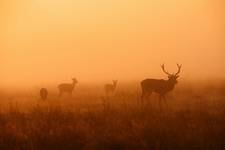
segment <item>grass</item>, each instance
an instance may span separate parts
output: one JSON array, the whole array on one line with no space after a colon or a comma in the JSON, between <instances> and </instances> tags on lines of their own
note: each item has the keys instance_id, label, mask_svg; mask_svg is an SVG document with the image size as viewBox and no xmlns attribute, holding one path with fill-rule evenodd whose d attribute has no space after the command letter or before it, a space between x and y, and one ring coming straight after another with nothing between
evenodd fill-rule
<instances>
[{"instance_id":1,"label":"grass","mask_svg":"<svg viewBox=\"0 0 225 150\"><path fill-rule=\"evenodd\" d=\"M84 149L109 150L107 149L126 150L134 149L173 150L193 149L200 150L225 150L225 99L224 88L220 86L204 86L197 88L192 88L189 86L180 86L168 98L169 109L164 106L162 111L158 108L157 95L152 95L150 102L142 107L139 102L139 93L133 88L118 89L115 95L107 99L99 92L92 89L87 93L77 90L72 98L65 97L59 100L54 94L50 96L46 102L40 101L36 94L25 95L17 94L10 98L2 95L0 106L0 150L55 150L62 149L67 150Z\"/></svg>"}]
</instances>

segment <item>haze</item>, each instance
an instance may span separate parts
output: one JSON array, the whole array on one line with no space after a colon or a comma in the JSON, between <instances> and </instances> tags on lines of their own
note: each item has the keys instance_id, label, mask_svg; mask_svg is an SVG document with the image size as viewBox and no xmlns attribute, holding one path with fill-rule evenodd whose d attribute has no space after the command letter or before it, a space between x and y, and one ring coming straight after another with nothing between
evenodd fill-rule
<instances>
[{"instance_id":1,"label":"haze","mask_svg":"<svg viewBox=\"0 0 225 150\"><path fill-rule=\"evenodd\" d=\"M0 81L1 85L36 85L67 81L74 77L83 82L108 81L112 79L125 80L141 80L147 77L158 78L164 78L166 77L161 70L160 64L165 62L167 70L174 73L177 69L175 63L182 63L183 65L181 76L184 79L224 79L225 67L225 63L224 59L225 53L225 4L223 0L184 0L180 1L174 0L144 0L140 1L132 0L79 0L75 1L69 0L0 0L0 7L1 18L0 23Z\"/></svg>"}]
</instances>

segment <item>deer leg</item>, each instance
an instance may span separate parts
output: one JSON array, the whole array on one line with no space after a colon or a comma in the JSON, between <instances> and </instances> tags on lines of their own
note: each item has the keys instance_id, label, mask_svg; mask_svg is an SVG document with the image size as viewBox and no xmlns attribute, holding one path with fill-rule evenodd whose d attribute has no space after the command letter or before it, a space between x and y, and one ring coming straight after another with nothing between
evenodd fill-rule
<instances>
[{"instance_id":1,"label":"deer leg","mask_svg":"<svg viewBox=\"0 0 225 150\"><path fill-rule=\"evenodd\" d=\"M152 91L148 91L150 92L147 92L146 97L148 106L149 105L151 105L150 99L149 99L152 93Z\"/></svg>"},{"instance_id":2,"label":"deer leg","mask_svg":"<svg viewBox=\"0 0 225 150\"><path fill-rule=\"evenodd\" d=\"M63 96L62 95L62 92L60 92L58 96L59 97Z\"/></svg>"},{"instance_id":3,"label":"deer leg","mask_svg":"<svg viewBox=\"0 0 225 150\"><path fill-rule=\"evenodd\" d=\"M145 92L142 92L141 99L142 101L145 97Z\"/></svg>"},{"instance_id":4,"label":"deer leg","mask_svg":"<svg viewBox=\"0 0 225 150\"><path fill-rule=\"evenodd\" d=\"M105 97L108 98L109 96L109 92L107 90L105 93Z\"/></svg>"},{"instance_id":5,"label":"deer leg","mask_svg":"<svg viewBox=\"0 0 225 150\"><path fill-rule=\"evenodd\" d=\"M112 94L111 93L112 97L115 97L115 92L114 91L111 92Z\"/></svg>"},{"instance_id":6,"label":"deer leg","mask_svg":"<svg viewBox=\"0 0 225 150\"><path fill-rule=\"evenodd\" d=\"M144 98L145 100L146 93L147 92L143 91L141 96L141 100L143 104Z\"/></svg>"},{"instance_id":7,"label":"deer leg","mask_svg":"<svg viewBox=\"0 0 225 150\"><path fill-rule=\"evenodd\" d=\"M159 106L160 112L162 109L161 101L162 99L162 95L159 95Z\"/></svg>"},{"instance_id":8,"label":"deer leg","mask_svg":"<svg viewBox=\"0 0 225 150\"><path fill-rule=\"evenodd\" d=\"M72 92L69 92L69 96L72 97Z\"/></svg>"},{"instance_id":9,"label":"deer leg","mask_svg":"<svg viewBox=\"0 0 225 150\"><path fill-rule=\"evenodd\" d=\"M165 96L164 94L162 97L165 103L167 108L168 108L168 104Z\"/></svg>"},{"instance_id":10,"label":"deer leg","mask_svg":"<svg viewBox=\"0 0 225 150\"><path fill-rule=\"evenodd\" d=\"M146 99L146 98L148 95L149 94L145 91L143 91L141 97L141 102L144 106L144 103Z\"/></svg>"},{"instance_id":11,"label":"deer leg","mask_svg":"<svg viewBox=\"0 0 225 150\"><path fill-rule=\"evenodd\" d=\"M166 97L167 96L163 95L163 99L166 106L167 111L169 111L169 108Z\"/></svg>"}]
</instances>

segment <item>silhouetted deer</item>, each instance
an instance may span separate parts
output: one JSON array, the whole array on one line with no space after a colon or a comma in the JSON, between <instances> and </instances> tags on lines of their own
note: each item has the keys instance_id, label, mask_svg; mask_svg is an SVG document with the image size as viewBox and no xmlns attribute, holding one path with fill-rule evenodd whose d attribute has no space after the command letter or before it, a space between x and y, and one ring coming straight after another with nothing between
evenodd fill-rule
<instances>
[{"instance_id":1,"label":"silhouetted deer","mask_svg":"<svg viewBox=\"0 0 225 150\"><path fill-rule=\"evenodd\" d=\"M164 73L166 73L168 76L168 80L158 79L146 79L141 82L142 93L141 97L142 101L147 95L147 97L151 95L152 92L158 93L159 95L159 103L161 103L161 99L163 98L165 102L165 96L168 92L173 90L175 86L176 83L178 82L177 79L179 76L180 71L181 69L181 65L177 64L178 69L177 73L173 74L168 73L165 69L164 64L161 67Z\"/></svg>"},{"instance_id":2,"label":"silhouetted deer","mask_svg":"<svg viewBox=\"0 0 225 150\"><path fill-rule=\"evenodd\" d=\"M40 91L40 96L42 100L46 100L48 95L48 92L46 88L41 88Z\"/></svg>"},{"instance_id":3,"label":"silhouetted deer","mask_svg":"<svg viewBox=\"0 0 225 150\"><path fill-rule=\"evenodd\" d=\"M113 93L114 93L115 90L118 82L117 80L113 80L113 84L106 84L104 88L105 88L105 90L106 94Z\"/></svg>"},{"instance_id":4,"label":"silhouetted deer","mask_svg":"<svg viewBox=\"0 0 225 150\"><path fill-rule=\"evenodd\" d=\"M72 93L74 89L75 85L79 82L74 78L71 80L73 81L72 84L67 83L63 83L59 85L58 86L59 92L59 96L60 98L62 94L65 93L69 93L67 94L72 95Z\"/></svg>"}]
</instances>

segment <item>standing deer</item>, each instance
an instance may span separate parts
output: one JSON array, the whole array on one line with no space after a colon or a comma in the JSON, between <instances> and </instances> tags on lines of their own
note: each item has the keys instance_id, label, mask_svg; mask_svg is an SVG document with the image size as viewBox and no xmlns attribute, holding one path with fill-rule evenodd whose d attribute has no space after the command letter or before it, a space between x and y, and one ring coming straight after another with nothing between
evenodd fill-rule
<instances>
[{"instance_id":1,"label":"standing deer","mask_svg":"<svg viewBox=\"0 0 225 150\"><path fill-rule=\"evenodd\" d=\"M113 84L106 84L104 88L105 88L105 90L106 94L113 93L114 93L115 90L118 82L117 80L113 80Z\"/></svg>"},{"instance_id":2,"label":"standing deer","mask_svg":"<svg viewBox=\"0 0 225 150\"><path fill-rule=\"evenodd\" d=\"M159 103L161 106L161 101L162 97L163 99L166 103L166 99L165 96L168 92L173 90L178 81L177 80L178 77L181 69L181 65L177 64L178 69L177 73L173 74L168 73L165 69L164 64L160 66L165 74L166 73L168 75L168 79L167 80L159 79L146 79L141 82L142 93L141 97L142 101L145 97L149 97L150 96L152 92L158 93L159 95Z\"/></svg>"},{"instance_id":3,"label":"standing deer","mask_svg":"<svg viewBox=\"0 0 225 150\"><path fill-rule=\"evenodd\" d=\"M67 83L63 83L59 85L58 86L59 92L59 96L60 98L63 93L67 93L71 96L75 86L78 82L74 77L72 80L73 81L72 84Z\"/></svg>"},{"instance_id":4,"label":"standing deer","mask_svg":"<svg viewBox=\"0 0 225 150\"><path fill-rule=\"evenodd\" d=\"M40 91L40 96L42 100L46 100L48 95L48 92L46 88L41 88Z\"/></svg>"}]
</instances>

